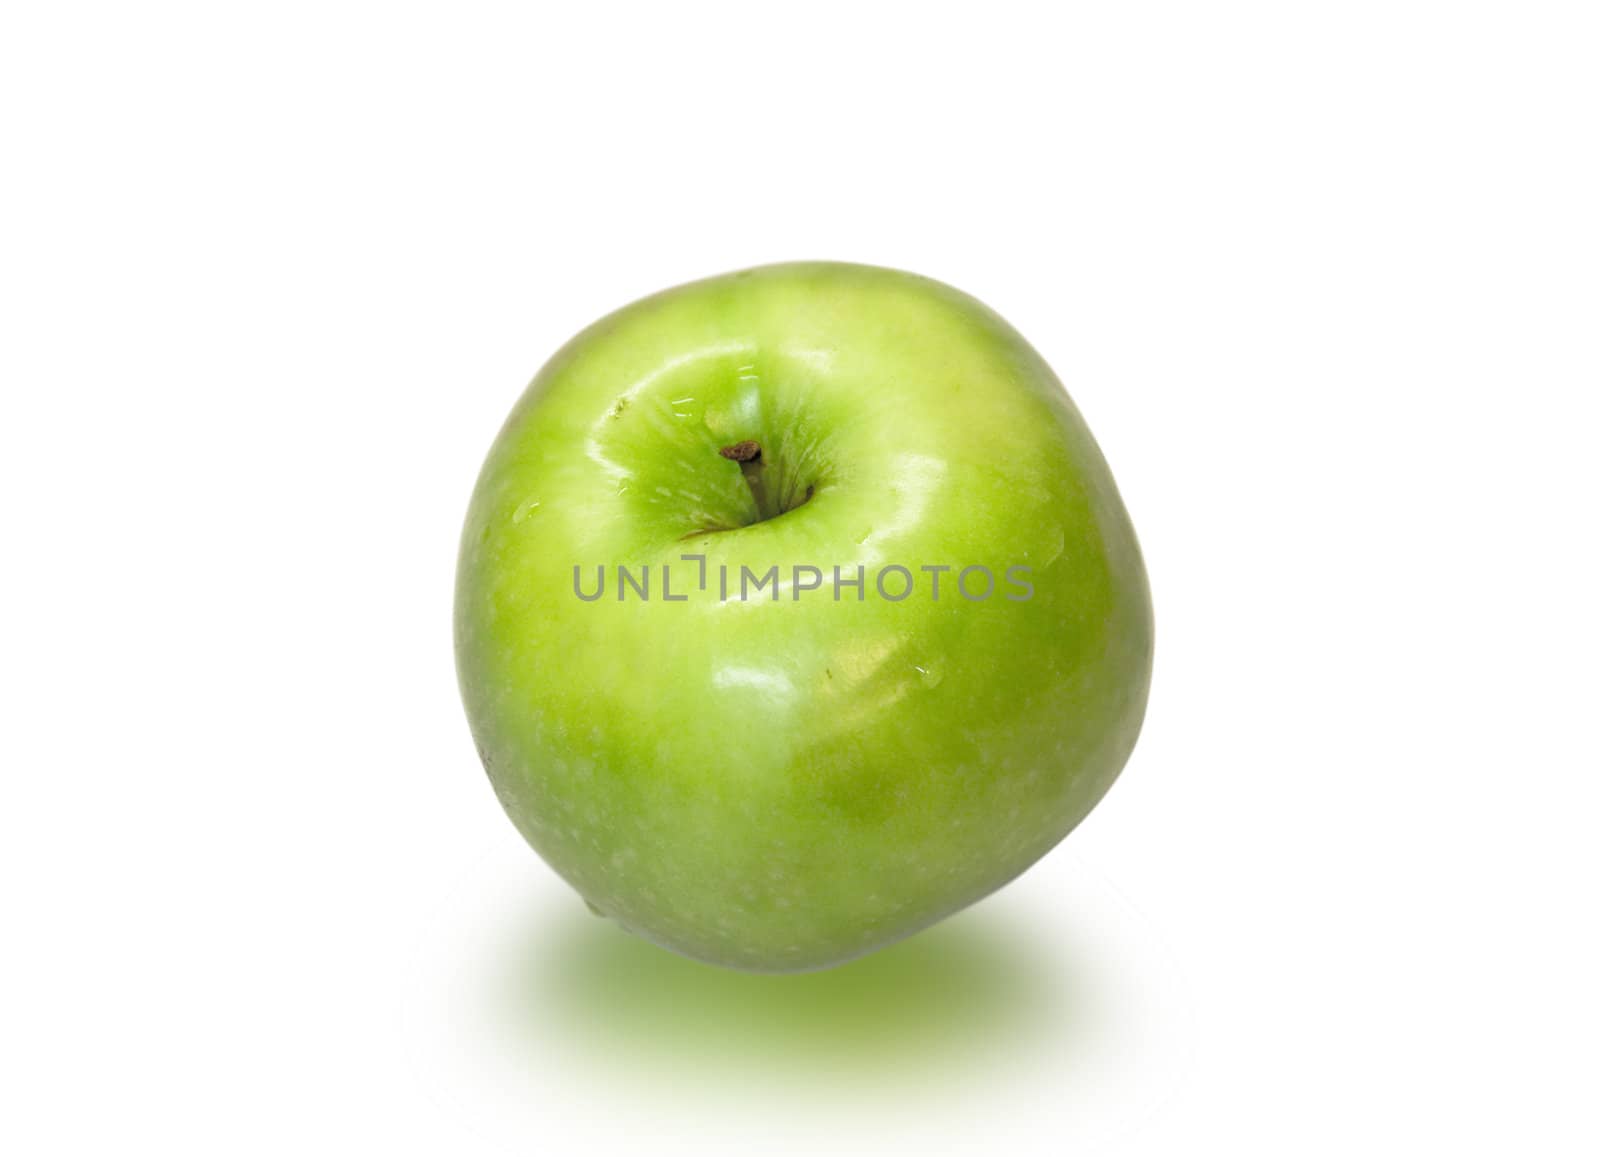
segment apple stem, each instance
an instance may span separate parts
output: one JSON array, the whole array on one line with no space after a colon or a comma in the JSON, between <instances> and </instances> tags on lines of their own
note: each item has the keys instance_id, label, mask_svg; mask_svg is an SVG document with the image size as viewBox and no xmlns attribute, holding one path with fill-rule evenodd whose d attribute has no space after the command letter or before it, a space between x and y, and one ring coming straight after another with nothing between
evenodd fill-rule
<instances>
[{"instance_id":1,"label":"apple stem","mask_svg":"<svg viewBox=\"0 0 1600 1157\"><path fill-rule=\"evenodd\" d=\"M758 513L758 520L764 521L775 517L782 512L766 485L765 470L760 444L753 440L746 440L720 448L719 455L739 464L743 477L750 491Z\"/></svg>"}]
</instances>

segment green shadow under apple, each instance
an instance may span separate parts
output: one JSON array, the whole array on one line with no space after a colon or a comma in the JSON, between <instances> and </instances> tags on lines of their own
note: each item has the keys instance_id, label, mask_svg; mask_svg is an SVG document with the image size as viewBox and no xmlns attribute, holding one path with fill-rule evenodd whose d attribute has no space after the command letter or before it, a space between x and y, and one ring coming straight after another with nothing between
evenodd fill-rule
<instances>
[{"instance_id":1,"label":"green shadow under apple","mask_svg":"<svg viewBox=\"0 0 1600 1157\"><path fill-rule=\"evenodd\" d=\"M654 1080L775 1079L791 1089L798 1084L854 1084L865 1076L876 1090L891 1081L996 1069L1066 1045L1085 1027L1085 982L1055 935L1042 942L992 910L968 911L884 950L827 971L785 975L759 975L721 969L674 955L580 910L555 922L542 912L537 929L524 933L500 992L497 1020L527 1044L545 1050L555 1043L569 1059L587 1058L612 1072L632 1068Z\"/></svg>"}]
</instances>

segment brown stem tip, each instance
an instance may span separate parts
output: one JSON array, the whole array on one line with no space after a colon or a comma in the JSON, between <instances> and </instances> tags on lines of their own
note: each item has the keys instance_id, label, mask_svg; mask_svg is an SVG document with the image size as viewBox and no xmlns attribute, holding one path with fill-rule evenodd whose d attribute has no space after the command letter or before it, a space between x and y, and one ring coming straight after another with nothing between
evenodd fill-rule
<instances>
[{"instance_id":1,"label":"brown stem tip","mask_svg":"<svg viewBox=\"0 0 1600 1157\"><path fill-rule=\"evenodd\" d=\"M753 440L745 440L721 448L718 453L726 459L740 463L754 462L761 457L761 448L759 443Z\"/></svg>"}]
</instances>

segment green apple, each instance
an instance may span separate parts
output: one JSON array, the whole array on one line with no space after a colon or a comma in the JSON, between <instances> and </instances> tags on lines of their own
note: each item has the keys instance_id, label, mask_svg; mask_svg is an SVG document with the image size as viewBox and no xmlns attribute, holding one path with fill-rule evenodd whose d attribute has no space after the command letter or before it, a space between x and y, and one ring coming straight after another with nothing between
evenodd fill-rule
<instances>
[{"instance_id":1,"label":"green apple","mask_svg":"<svg viewBox=\"0 0 1600 1157\"><path fill-rule=\"evenodd\" d=\"M1058 379L1025 340L990 309L949 286L907 273L848 264L800 263L758 268L693 283L641 300L593 324L553 356L519 401L489 452L463 528L454 611L458 674L473 735L496 794L525 839L599 912L650 941L704 961L751 970L792 971L831 966L914 933L1005 885L1059 842L1104 795L1128 758L1143 719L1152 662L1152 610L1137 538L1100 451Z\"/></svg>"}]
</instances>

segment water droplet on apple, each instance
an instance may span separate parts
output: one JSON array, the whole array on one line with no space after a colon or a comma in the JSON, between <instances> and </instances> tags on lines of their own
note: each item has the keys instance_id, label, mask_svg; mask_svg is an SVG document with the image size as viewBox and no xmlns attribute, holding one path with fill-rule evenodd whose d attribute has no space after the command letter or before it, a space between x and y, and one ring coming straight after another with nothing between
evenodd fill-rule
<instances>
[{"instance_id":1,"label":"water droplet on apple","mask_svg":"<svg viewBox=\"0 0 1600 1157\"><path fill-rule=\"evenodd\" d=\"M913 664L914 670L918 673L924 686L931 688L938 686L942 681L943 675L942 670L937 666L931 663Z\"/></svg>"},{"instance_id":2,"label":"water droplet on apple","mask_svg":"<svg viewBox=\"0 0 1600 1157\"><path fill-rule=\"evenodd\" d=\"M540 506L540 502L533 499L528 499L519 505L514 512L512 520L515 523L521 523L535 510Z\"/></svg>"}]
</instances>

